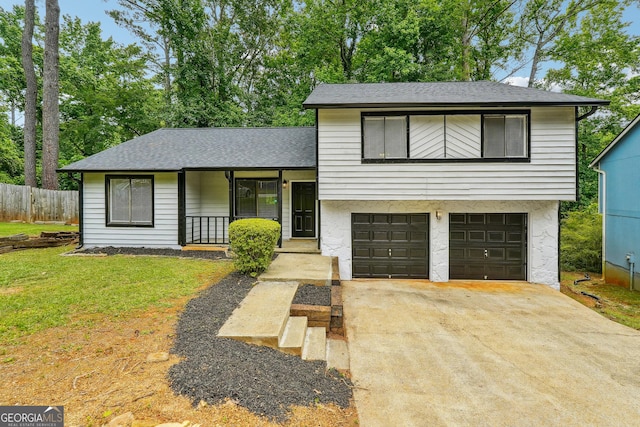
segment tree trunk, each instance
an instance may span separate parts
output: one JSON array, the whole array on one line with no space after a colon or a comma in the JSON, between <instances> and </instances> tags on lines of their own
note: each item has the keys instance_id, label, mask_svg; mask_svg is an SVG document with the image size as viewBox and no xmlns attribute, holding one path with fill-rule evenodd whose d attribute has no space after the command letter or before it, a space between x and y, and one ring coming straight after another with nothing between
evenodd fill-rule
<instances>
[{"instance_id":1,"label":"tree trunk","mask_svg":"<svg viewBox=\"0 0 640 427\"><path fill-rule=\"evenodd\" d=\"M58 182L56 170L58 166L59 150L59 47L59 17L60 11L58 0L46 0L45 29L44 73L43 84L43 139L42 162L42 183L44 189L58 189Z\"/></svg>"},{"instance_id":2,"label":"tree trunk","mask_svg":"<svg viewBox=\"0 0 640 427\"><path fill-rule=\"evenodd\" d=\"M21 50L22 64L24 71L26 81L25 102L24 133L24 166L25 184L33 187L37 187L36 166L36 126L37 82L32 53L33 53L33 46L32 42L34 30L35 18L35 7L34 0L25 0L25 22L22 37Z\"/></svg>"}]
</instances>

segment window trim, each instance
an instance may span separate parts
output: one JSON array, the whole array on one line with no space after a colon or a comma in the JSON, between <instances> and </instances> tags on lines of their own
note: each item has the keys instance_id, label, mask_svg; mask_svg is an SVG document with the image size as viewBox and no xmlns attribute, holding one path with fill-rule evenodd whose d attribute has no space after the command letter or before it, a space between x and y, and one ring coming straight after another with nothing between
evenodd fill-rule
<instances>
[{"instance_id":1,"label":"window trim","mask_svg":"<svg viewBox=\"0 0 640 427\"><path fill-rule=\"evenodd\" d=\"M123 227L146 228L155 228L155 184L154 175L137 175L133 174L117 175L108 174L110 175L105 175L105 227ZM149 179L151 183L151 224L139 224L128 222L116 222L110 221L110 214L109 210L110 204L110 187L112 179Z\"/></svg>"},{"instance_id":2,"label":"window trim","mask_svg":"<svg viewBox=\"0 0 640 427\"><path fill-rule=\"evenodd\" d=\"M403 111L374 111L376 112L364 111L361 112L361 163L366 164L393 163L531 163L531 109L519 109L507 110L503 109L489 110L484 110L459 110ZM453 115L479 115L481 119L481 153L484 153L485 136L484 127L484 115L522 115L526 116L526 140L525 144L526 156L520 157L495 157L487 158L483 157L473 158L436 158L432 159L416 158L407 157L406 159L395 158L391 159L373 159L364 157L365 148L364 131L364 117L369 116L407 116L407 155L410 156L410 141L411 116L426 116L428 115L442 115L445 117Z\"/></svg>"}]
</instances>

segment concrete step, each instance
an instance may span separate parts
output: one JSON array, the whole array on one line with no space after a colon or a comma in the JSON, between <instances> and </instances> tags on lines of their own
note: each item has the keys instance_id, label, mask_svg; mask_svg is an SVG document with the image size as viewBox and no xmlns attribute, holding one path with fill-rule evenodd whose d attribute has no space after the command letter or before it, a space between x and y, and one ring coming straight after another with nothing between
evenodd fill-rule
<instances>
[{"instance_id":1,"label":"concrete step","mask_svg":"<svg viewBox=\"0 0 640 427\"><path fill-rule=\"evenodd\" d=\"M325 360L326 356L326 329L323 327L311 327L307 329L306 335L302 351L302 360Z\"/></svg>"},{"instance_id":2,"label":"concrete step","mask_svg":"<svg viewBox=\"0 0 640 427\"><path fill-rule=\"evenodd\" d=\"M292 355L301 356L304 342L307 330L308 321L307 317L289 317L285 329L279 342L279 349L284 352Z\"/></svg>"},{"instance_id":3,"label":"concrete step","mask_svg":"<svg viewBox=\"0 0 640 427\"><path fill-rule=\"evenodd\" d=\"M289 317L290 307L298 287L298 282L259 282L253 288L220 329L218 336L237 339L245 342L277 348Z\"/></svg>"},{"instance_id":4,"label":"concrete step","mask_svg":"<svg viewBox=\"0 0 640 427\"><path fill-rule=\"evenodd\" d=\"M343 340L332 339L328 339L327 342L326 352L327 368L334 368L341 371L350 369L350 362L347 342Z\"/></svg>"},{"instance_id":5,"label":"concrete step","mask_svg":"<svg viewBox=\"0 0 640 427\"><path fill-rule=\"evenodd\" d=\"M332 258L315 254L281 253L270 265L268 269L258 277L260 281L296 281L300 283L327 286L331 285L332 271Z\"/></svg>"}]
</instances>

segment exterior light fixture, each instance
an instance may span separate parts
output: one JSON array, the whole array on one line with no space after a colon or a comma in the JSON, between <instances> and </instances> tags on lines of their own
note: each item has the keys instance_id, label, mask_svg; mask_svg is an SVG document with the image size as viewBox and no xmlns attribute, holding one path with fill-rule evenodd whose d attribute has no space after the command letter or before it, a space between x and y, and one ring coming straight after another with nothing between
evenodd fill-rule
<instances>
[{"instance_id":1,"label":"exterior light fixture","mask_svg":"<svg viewBox=\"0 0 640 427\"><path fill-rule=\"evenodd\" d=\"M441 220L442 218L442 212L440 210L436 210L435 212L435 216L437 220Z\"/></svg>"},{"instance_id":2,"label":"exterior light fixture","mask_svg":"<svg viewBox=\"0 0 640 427\"><path fill-rule=\"evenodd\" d=\"M282 185L283 189L287 189L288 187L288 182L287 180L283 180L283 181Z\"/></svg>"}]
</instances>

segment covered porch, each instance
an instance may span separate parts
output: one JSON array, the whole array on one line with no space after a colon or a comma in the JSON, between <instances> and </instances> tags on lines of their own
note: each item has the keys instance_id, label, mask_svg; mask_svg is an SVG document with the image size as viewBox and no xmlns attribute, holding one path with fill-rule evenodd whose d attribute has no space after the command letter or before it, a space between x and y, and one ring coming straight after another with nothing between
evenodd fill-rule
<instances>
[{"instance_id":1,"label":"covered porch","mask_svg":"<svg viewBox=\"0 0 640 427\"><path fill-rule=\"evenodd\" d=\"M296 239L304 239L307 247L314 243L317 249L317 231L318 217L315 169L275 169L265 170L261 169L249 170L187 170L179 174L179 231L179 244L184 247L219 245L229 245L228 228L230 223L238 219L249 218L267 218L281 223L281 235L279 246L300 247L302 243L296 243Z\"/></svg>"}]
</instances>

